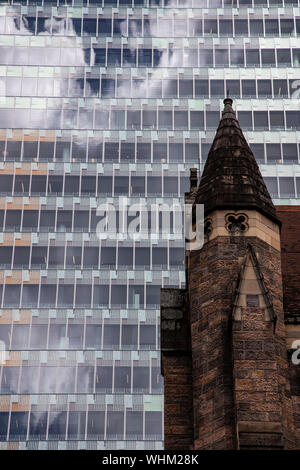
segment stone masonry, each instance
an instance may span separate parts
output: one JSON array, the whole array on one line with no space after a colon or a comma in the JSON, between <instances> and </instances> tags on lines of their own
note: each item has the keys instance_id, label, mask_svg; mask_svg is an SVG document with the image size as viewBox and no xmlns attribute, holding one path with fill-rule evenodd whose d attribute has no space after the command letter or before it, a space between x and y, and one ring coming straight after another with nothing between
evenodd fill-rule
<instances>
[{"instance_id":1,"label":"stone masonry","mask_svg":"<svg viewBox=\"0 0 300 470\"><path fill-rule=\"evenodd\" d=\"M223 115L208 157L199 186L195 185L195 170L191 175L191 192L186 194L186 201L204 205L205 226L210 228L205 234L205 241L202 247L186 251L186 290L162 289L161 300L161 334L162 368L165 386L165 449L300 449L300 365L294 365L291 359L295 350L295 340L300 339L300 311L298 299L300 283L300 265L293 258L299 238L296 227L300 228L300 209L295 212L297 217L290 216L289 207L276 211L262 178L254 157L244 137L232 107L232 100L226 98Z\"/></svg>"}]
</instances>

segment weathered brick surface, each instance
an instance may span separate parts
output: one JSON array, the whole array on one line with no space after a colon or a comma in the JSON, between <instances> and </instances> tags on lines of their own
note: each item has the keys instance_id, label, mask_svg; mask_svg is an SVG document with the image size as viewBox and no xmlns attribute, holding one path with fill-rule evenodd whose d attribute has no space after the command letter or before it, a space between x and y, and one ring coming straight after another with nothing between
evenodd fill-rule
<instances>
[{"instance_id":1,"label":"weathered brick surface","mask_svg":"<svg viewBox=\"0 0 300 470\"><path fill-rule=\"evenodd\" d=\"M189 326L188 311L186 300L186 291L178 289L161 289L161 340L162 362L162 372L164 376L164 418L165 440L165 448L171 450L178 449L187 450L192 448L193 444L193 424L192 415L193 411L192 400L192 381Z\"/></svg>"},{"instance_id":2,"label":"weathered brick surface","mask_svg":"<svg viewBox=\"0 0 300 470\"><path fill-rule=\"evenodd\" d=\"M299 324L300 318L300 252L299 248L300 206L277 206L277 212L278 216L282 222L281 243L282 274L283 282L283 291L284 311L286 318L290 322ZM289 374L291 389L293 414L294 420L296 443L296 447L300 450L300 366L293 365L289 355Z\"/></svg>"},{"instance_id":3,"label":"weathered brick surface","mask_svg":"<svg viewBox=\"0 0 300 470\"><path fill-rule=\"evenodd\" d=\"M184 291L167 292L162 302L162 360L165 382L165 449L232 449L236 448L257 449L300 448L300 366L292 365L286 346L286 331L284 317L297 323L300 318L300 258L299 243L300 207L279 206L276 213L282 222L281 240L282 248L281 253L256 237L218 237L205 244L203 249L189 253L188 286L188 297ZM232 298L242 259L246 253L249 241L254 248L277 318L275 335L272 322L265 321L264 310L243 307L241 321L231 321Z\"/></svg>"},{"instance_id":4,"label":"weathered brick surface","mask_svg":"<svg viewBox=\"0 0 300 470\"><path fill-rule=\"evenodd\" d=\"M290 375L288 367L284 319L280 253L261 240L253 237L219 237L209 242L199 251L190 253L188 274L189 306L185 299L185 307L190 310L184 313L179 330L184 333L179 340L173 338L174 353L162 354L165 374L165 449L188 448L202 449L267 448L293 448L299 444L299 430L300 402L296 405L294 396L290 389ZM243 308L241 321L230 321L232 310L232 298L242 259L246 254L249 241L257 254L266 286L269 291L277 318L276 333L272 321L266 321L264 309ZM238 431L240 422L253 424L251 432ZM265 423L276 426L276 432L270 432L261 427ZM187 354L175 356L176 345ZM170 339L176 329L171 332L168 345L170 349ZM166 313L167 302L162 309ZM191 356L187 353L191 347Z\"/></svg>"},{"instance_id":5,"label":"weathered brick surface","mask_svg":"<svg viewBox=\"0 0 300 470\"><path fill-rule=\"evenodd\" d=\"M191 359L189 354L174 355L171 353L165 353L163 356L163 365L165 386L164 417L165 439L165 448L169 450L187 450L193 448L193 422L192 417L193 409L191 397L192 395L192 384Z\"/></svg>"},{"instance_id":6,"label":"weathered brick surface","mask_svg":"<svg viewBox=\"0 0 300 470\"><path fill-rule=\"evenodd\" d=\"M282 287L280 253L270 247L263 242L255 242L255 251L258 257L265 284L271 295L274 310L277 316L276 330L274 335L273 322L265 320L264 309L241 307L241 321L237 322L233 321L232 330L232 348L235 406L239 448L263 448L267 449L280 448L291 448L295 446L295 435L289 382L283 307L282 302ZM277 424L279 430L275 433L266 433L264 427L268 423ZM254 423L250 433L239 431L239 424ZM255 393L256 399L252 399Z\"/></svg>"},{"instance_id":7,"label":"weathered brick surface","mask_svg":"<svg viewBox=\"0 0 300 470\"><path fill-rule=\"evenodd\" d=\"M289 372L291 388L292 401L293 413L295 429L295 433L297 449L300 449L300 365L294 365L290 360L289 365Z\"/></svg>"},{"instance_id":8,"label":"weathered brick surface","mask_svg":"<svg viewBox=\"0 0 300 470\"><path fill-rule=\"evenodd\" d=\"M299 242L300 212L300 206L277 206L276 208L278 216L282 222L281 241L282 276L283 280L284 310L286 315L296 315L300 316L300 257Z\"/></svg>"}]
</instances>

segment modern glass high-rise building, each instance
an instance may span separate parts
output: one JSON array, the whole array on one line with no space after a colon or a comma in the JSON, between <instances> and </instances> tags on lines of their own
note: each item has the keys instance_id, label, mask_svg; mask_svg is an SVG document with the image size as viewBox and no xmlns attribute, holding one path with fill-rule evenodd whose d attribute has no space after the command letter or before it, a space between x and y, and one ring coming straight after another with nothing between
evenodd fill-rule
<instances>
[{"instance_id":1,"label":"modern glass high-rise building","mask_svg":"<svg viewBox=\"0 0 300 470\"><path fill-rule=\"evenodd\" d=\"M0 219L3 229L0 234L0 340L7 353L1 356L0 377L0 449L163 449L162 399L163 384L160 372L159 334L160 287L182 287L185 281L183 241L170 234L162 239L153 236L148 240L115 239L108 234L100 240L95 232L99 217L95 211L100 203L114 204L121 197L128 203L182 203L184 192L188 190L189 167L202 169L219 120L223 97L228 93L233 98L239 121L259 163L270 192L276 204L294 204L300 196L300 38L300 9L297 0L20 0L0 3Z\"/></svg>"}]
</instances>

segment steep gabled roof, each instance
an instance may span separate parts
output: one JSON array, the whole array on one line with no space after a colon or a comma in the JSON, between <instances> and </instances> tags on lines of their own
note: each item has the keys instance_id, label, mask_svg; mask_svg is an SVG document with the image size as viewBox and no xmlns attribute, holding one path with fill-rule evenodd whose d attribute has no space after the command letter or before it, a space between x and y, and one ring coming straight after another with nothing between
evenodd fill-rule
<instances>
[{"instance_id":1,"label":"steep gabled roof","mask_svg":"<svg viewBox=\"0 0 300 470\"><path fill-rule=\"evenodd\" d=\"M239 301L241 295L247 294L247 287L245 283L251 281L251 292L261 296L262 297L261 306L265 311L270 321L274 322L274 332L276 326L277 316L274 311L272 301L270 297L269 292L265 284L262 272L255 252L251 244L248 244L247 251L243 261L241 267L234 292L233 299L233 319L237 319L239 315L239 310L242 304Z\"/></svg>"},{"instance_id":2,"label":"steep gabled roof","mask_svg":"<svg viewBox=\"0 0 300 470\"><path fill-rule=\"evenodd\" d=\"M229 97L224 100L224 108L217 132L210 150L207 159L200 182L195 200L195 204L204 204L205 216L217 209L254 209L262 213L280 225L280 221L277 219L276 211L254 156L243 134L235 113L232 108L232 101Z\"/></svg>"}]
</instances>

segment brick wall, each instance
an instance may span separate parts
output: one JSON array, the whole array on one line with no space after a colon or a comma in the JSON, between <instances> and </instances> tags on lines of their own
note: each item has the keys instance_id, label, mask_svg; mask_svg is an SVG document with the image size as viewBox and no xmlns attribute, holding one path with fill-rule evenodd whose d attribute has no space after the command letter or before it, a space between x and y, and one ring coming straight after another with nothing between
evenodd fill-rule
<instances>
[{"instance_id":1,"label":"brick wall","mask_svg":"<svg viewBox=\"0 0 300 470\"><path fill-rule=\"evenodd\" d=\"M205 449L230 449L237 448L236 419L247 424L257 420L262 422L267 418L270 423L280 420L283 430L283 446L293 448L293 424L288 376L288 364L286 356L286 345L282 303L281 266L280 253L269 245L256 237L228 237L216 237L197 252L191 252L189 262L189 288L193 377L194 415L194 448ZM242 326L242 332L237 332L241 325L235 324L231 332L229 321L231 316L234 282L238 277L242 258L246 255L248 242L252 244L259 259L266 285L270 293L278 319L274 341L271 324L266 335L262 328L253 332L248 322L248 330ZM268 363L260 365L260 372L264 376L262 381L257 377L251 376L250 365L254 357L258 362L269 360L276 363L276 370L270 370ZM263 405L258 405L253 399L251 407L247 401L256 388L263 393ZM277 404L278 413L268 403L272 395ZM235 387L245 395L237 401ZM231 349L231 340L232 336L236 342L233 357ZM261 445L266 447L271 446L266 438ZM241 365L237 360L244 360L244 370Z\"/></svg>"},{"instance_id":2,"label":"brick wall","mask_svg":"<svg viewBox=\"0 0 300 470\"><path fill-rule=\"evenodd\" d=\"M292 317L297 324L300 317L300 248L299 243L300 207L281 206L276 208L282 223L281 241L282 249L281 254L261 240L254 237L219 237L207 243L202 250L191 252L188 258L189 294L189 306L185 291L166 289L162 299L162 367L165 379L165 449L214 449L251 448L300 448L300 366L293 366L287 354L283 309L286 317ZM257 254L266 285L269 290L278 319L275 337L273 333L273 324L265 324L262 311L257 310L249 323L246 309L243 322L230 323L234 282L238 277L242 258L246 252L248 242L252 243Z\"/></svg>"},{"instance_id":3,"label":"brick wall","mask_svg":"<svg viewBox=\"0 0 300 470\"><path fill-rule=\"evenodd\" d=\"M164 376L164 429L165 449L170 450L188 450L193 448L193 432L192 377L189 325L187 298L187 294L185 290L175 289L161 289L161 341L162 363L162 372Z\"/></svg>"},{"instance_id":4,"label":"brick wall","mask_svg":"<svg viewBox=\"0 0 300 470\"><path fill-rule=\"evenodd\" d=\"M282 222L281 239L282 276L283 280L284 310L286 315L298 315L300 318L300 206L277 206L276 209L278 216Z\"/></svg>"}]
</instances>

